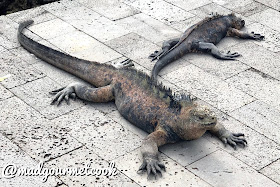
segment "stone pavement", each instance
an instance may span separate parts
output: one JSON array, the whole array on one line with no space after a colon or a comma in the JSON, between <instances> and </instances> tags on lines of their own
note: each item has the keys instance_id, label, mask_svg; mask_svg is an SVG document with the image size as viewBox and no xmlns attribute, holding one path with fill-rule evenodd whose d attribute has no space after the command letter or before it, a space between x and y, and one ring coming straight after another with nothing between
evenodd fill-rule
<instances>
[{"instance_id":1,"label":"stone pavement","mask_svg":"<svg viewBox=\"0 0 280 187\"><path fill-rule=\"evenodd\" d=\"M280 55L280 0L122 0L64 0L58 2L0 17L0 77L11 75L0 83L0 148L0 186L117 186L255 186L279 186L280 182ZM235 132L245 132L249 147L235 151L230 146L226 147L216 138L207 133L198 140L167 145L160 148L160 157L168 169L158 181L147 181L146 175L138 175L136 172L141 163L139 149L142 140L147 134L132 125L119 115L114 103L86 103L79 100L68 105L64 103L59 108L49 105L52 97L48 92L70 83L78 79L41 61L23 49L16 40L16 32L19 22L33 18L36 24L24 33L41 43L74 56L103 63L110 63L129 58L134 61L137 69L150 73L154 64L146 57L152 52L159 49L163 41L178 36L187 28L213 12L224 14L234 12L246 19L246 29L266 35L265 41L252 41L233 38L226 38L219 44L219 48L241 53L243 55L235 61L226 61L218 60L207 54L190 54L164 68L160 74L160 81L177 92L188 92L197 97L202 102L215 110L221 122L229 129ZM21 168L36 168L41 161L45 161L45 168L85 167L90 162L92 168L108 167L109 161L114 161L119 172L117 176L50 176L46 182L42 182L42 176L20 176L8 179L2 176L2 172L9 163Z\"/></svg>"}]
</instances>

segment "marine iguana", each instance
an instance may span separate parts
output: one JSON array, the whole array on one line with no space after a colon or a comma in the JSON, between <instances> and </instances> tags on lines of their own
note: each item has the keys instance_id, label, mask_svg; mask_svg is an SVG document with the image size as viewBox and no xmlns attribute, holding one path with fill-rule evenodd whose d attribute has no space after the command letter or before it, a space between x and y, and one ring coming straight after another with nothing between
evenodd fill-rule
<instances>
[{"instance_id":1,"label":"marine iguana","mask_svg":"<svg viewBox=\"0 0 280 187\"><path fill-rule=\"evenodd\" d=\"M265 37L259 34L255 34L254 32L249 33L239 30L244 27L245 21L237 17L233 13L225 16L216 14L211 17L208 17L187 29L180 38L177 38L166 41L163 42L161 51L156 51L149 56L153 61L158 60L154 66L152 72L152 77L155 81L157 75L162 68L168 64L180 58L186 54L192 52L209 52L215 57L219 59L230 60L234 59L241 55L237 53L232 53L229 51L225 53L219 50L216 46L225 36L233 36L245 39L261 40Z\"/></svg>"},{"instance_id":2,"label":"marine iguana","mask_svg":"<svg viewBox=\"0 0 280 187\"><path fill-rule=\"evenodd\" d=\"M149 179L154 177L161 176L165 168L164 164L159 161L158 154L158 147L168 143L174 143L180 140L191 140L199 138L207 131L209 131L221 139L226 144L228 144L236 148L237 145L247 146L247 142L241 133L233 133L225 129L223 125L218 122L214 113L204 106L199 105L187 95L181 95L179 99L175 99L172 91L159 84L154 81L146 74L133 68L127 68L128 60L121 64L122 68L117 68L111 65L80 59L71 56L45 46L29 38L22 34L22 30L34 22L31 20L24 22L19 25L18 34L18 39L21 45L30 52L45 61L90 83L96 87L91 87L78 83L72 83L67 86L50 92L56 94L51 104L60 104L64 99L68 104L70 96L93 102L108 102L114 100L120 114L130 122L146 132L150 133L143 141L141 148L141 153L143 157L143 164L140 166L139 171L147 171Z\"/></svg>"}]
</instances>

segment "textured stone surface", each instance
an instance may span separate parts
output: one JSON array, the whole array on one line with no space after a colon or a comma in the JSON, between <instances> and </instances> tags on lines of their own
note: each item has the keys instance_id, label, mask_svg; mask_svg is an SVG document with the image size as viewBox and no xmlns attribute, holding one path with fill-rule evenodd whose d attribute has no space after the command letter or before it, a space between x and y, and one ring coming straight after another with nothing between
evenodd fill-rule
<instances>
[{"instance_id":1,"label":"textured stone surface","mask_svg":"<svg viewBox=\"0 0 280 187\"><path fill-rule=\"evenodd\" d=\"M4 100L13 96L13 94L11 92L1 85L0 86L0 100Z\"/></svg>"},{"instance_id":2,"label":"textured stone surface","mask_svg":"<svg viewBox=\"0 0 280 187\"><path fill-rule=\"evenodd\" d=\"M87 0L78 0L80 3L89 8L92 9L98 13L112 20L116 20L131 16L140 12L140 11L133 8L118 0L95 0L91 1Z\"/></svg>"},{"instance_id":3,"label":"textured stone surface","mask_svg":"<svg viewBox=\"0 0 280 187\"><path fill-rule=\"evenodd\" d=\"M267 176L276 182L280 184L280 160L279 160L275 162L270 165L269 165L261 170L260 172L265 175Z\"/></svg>"},{"instance_id":4,"label":"textured stone surface","mask_svg":"<svg viewBox=\"0 0 280 187\"><path fill-rule=\"evenodd\" d=\"M218 151L194 163L187 167L190 171L195 173L195 174L200 176L204 180L205 180L214 186L262 186L266 185L273 186L278 186L276 183L249 167L248 166L232 156L222 151Z\"/></svg>"},{"instance_id":5,"label":"textured stone surface","mask_svg":"<svg viewBox=\"0 0 280 187\"><path fill-rule=\"evenodd\" d=\"M43 177L39 176L17 176L13 178L5 178L3 175L4 169L5 169L7 165L13 165L14 167L18 167L18 169L32 168L36 168L38 167L36 162L25 153L12 142L1 134L0 135L0 171L1 173L0 178L0 182L1 186L5 187L8 186L26 186L35 187L40 186L45 187L54 186L62 183L61 182L60 180L54 177L49 177L47 181L43 183Z\"/></svg>"},{"instance_id":6,"label":"textured stone surface","mask_svg":"<svg viewBox=\"0 0 280 187\"><path fill-rule=\"evenodd\" d=\"M169 27L163 23L146 15L142 13L136 15L119 20L116 23L119 25L123 26L125 29L135 33L155 43L161 42L168 39L178 37L181 35L180 32L176 31L176 30Z\"/></svg>"},{"instance_id":7,"label":"textured stone surface","mask_svg":"<svg viewBox=\"0 0 280 187\"><path fill-rule=\"evenodd\" d=\"M202 18L204 18L208 16L210 16L210 14L215 13L221 14L225 15L231 13L231 11L230 10L223 7L215 3L210 3L212 4L208 4L204 6L194 9L190 11L189 12L198 16Z\"/></svg>"},{"instance_id":8,"label":"textured stone surface","mask_svg":"<svg viewBox=\"0 0 280 187\"><path fill-rule=\"evenodd\" d=\"M51 119L59 116L77 108L81 107L83 104L81 101L77 100L76 102L71 102L73 103L69 106L65 103L67 102L62 102L61 106L57 107L56 105L50 105L51 102L54 96L48 93L50 92L50 91L58 89L62 87L52 80L50 78L46 77L46 78L36 80L18 87L12 89L12 92L28 104L37 110L48 119Z\"/></svg>"},{"instance_id":9,"label":"textured stone surface","mask_svg":"<svg viewBox=\"0 0 280 187\"><path fill-rule=\"evenodd\" d=\"M265 5L273 8L279 11L280 9L280 5L278 0L255 0Z\"/></svg>"},{"instance_id":10,"label":"textured stone surface","mask_svg":"<svg viewBox=\"0 0 280 187\"><path fill-rule=\"evenodd\" d=\"M193 0L188 1L174 0L167 0L167 2L171 2L170 3L179 7L187 11L203 6L212 2L211 0L203 0L199 1Z\"/></svg>"},{"instance_id":11,"label":"textured stone surface","mask_svg":"<svg viewBox=\"0 0 280 187\"><path fill-rule=\"evenodd\" d=\"M134 181L142 186L167 186L204 186L211 186L203 181L192 173L187 170L163 154L160 154L160 161L165 164L166 168L166 172L163 172L163 176L160 180L156 180L148 181L146 177L148 176L145 174L140 175L136 172L142 163L142 161L140 153L140 149L137 149L113 161L117 162L116 163L116 167L127 176L134 179Z\"/></svg>"},{"instance_id":12,"label":"textured stone surface","mask_svg":"<svg viewBox=\"0 0 280 187\"><path fill-rule=\"evenodd\" d=\"M227 80L228 83L235 86L237 88L259 99L264 102L273 106L279 110L280 108L280 102L278 99L280 91L280 85L279 81L264 74L258 71L256 71L251 69L234 76Z\"/></svg>"},{"instance_id":13,"label":"textured stone surface","mask_svg":"<svg viewBox=\"0 0 280 187\"><path fill-rule=\"evenodd\" d=\"M223 111L229 112L234 110L248 103L253 102L254 98L243 92L237 89L233 86L210 74L193 65L189 65L177 70L172 72L162 77L173 82L177 83L180 87L214 106Z\"/></svg>"},{"instance_id":14,"label":"textured stone surface","mask_svg":"<svg viewBox=\"0 0 280 187\"><path fill-rule=\"evenodd\" d=\"M194 16L194 15L188 12L183 9L171 4L166 2L162 0L148 1L150 0L125 0L124 2L127 4L132 6L144 13L167 24L169 24L175 21L181 21L189 18Z\"/></svg>"},{"instance_id":15,"label":"textured stone surface","mask_svg":"<svg viewBox=\"0 0 280 187\"><path fill-rule=\"evenodd\" d=\"M46 166L50 168L85 168L88 164L90 169L100 169L109 167L109 163L105 161L101 158L97 156L95 152L90 150L85 147L75 150L68 154L54 160L48 162ZM102 185L102 186L106 185L113 186L136 187L140 185L138 185L126 176L119 171L116 172L119 173L115 176L108 176L110 177L102 176L86 176L88 175L82 176L72 176L68 175L60 177L63 182L67 185L72 186L95 186Z\"/></svg>"}]
</instances>

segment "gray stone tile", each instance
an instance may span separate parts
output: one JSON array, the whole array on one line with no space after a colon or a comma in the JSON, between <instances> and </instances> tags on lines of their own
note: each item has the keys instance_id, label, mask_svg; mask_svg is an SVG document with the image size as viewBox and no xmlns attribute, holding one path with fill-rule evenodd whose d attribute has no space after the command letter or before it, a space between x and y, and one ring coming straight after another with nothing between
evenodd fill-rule
<instances>
[{"instance_id":1,"label":"gray stone tile","mask_svg":"<svg viewBox=\"0 0 280 187\"><path fill-rule=\"evenodd\" d=\"M78 168L82 169L83 168L88 168L87 171L90 171L96 169L100 169L109 168L109 163L105 161L101 158L96 155L95 152L83 147L51 161L46 164L47 167L52 168L59 168L64 169L69 168L73 169ZM67 185L72 186L100 186L98 185L105 186L122 186L126 187L133 186L139 186L134 182L122 173L117 170L117 176L109 176L107 177L102 175L98 176L89 175L79 176L72 176L69 174L60 177L63 182Z\"/></svg>"},{"instance_id":2,"label":"gray stone tile","mask_svg":"<svg viewBox=\"0 0 280 187\"><path fill-rule=\"evenodd\" d=\"M22 101L14 97L0 102L1 109L1 113L4 116L0 118L1 124L1 132L18 145L23 150L27 153L33 158L38 161L45 161L50 159L55 158L81 146L81 144L74 139L61 129L55 127L52 123L41 116L40 113L35 110Z\"/></svg>"},{"instance_id":3,"label":"gray stone tile","mask_svg":"<svg viewBox=\"0 0 280 187\"><path fill-rule=\"evenodd\" d=\"M259 23L253 23L247 27L248 32L253 32L261 34L265 36L265 40L261 41L254 41L255 44L262 46L267 49L273 52L279 52L280 50L280 32L274 30L269 27L263 25Z\"/></svg>"},{"instance_id":4,"label":"gray stone tile","mask_svg":"<svg viewBox=\"0 0 280 187\"><path fill-rule=\"evenodd\" d=\"M239 8L248 6L249 4L253 2L253 0L245 0L247 1L241 0L232 1L230 0L213 0L213 2L226 8L232 10L238 9Z\"/></svg>"},{"instance_id":5,"label":"gray stone tile","mask_svg":"<svg viewBox=\"0 0 280 187\"><path fill-rule=\"evenodd\" d=\"M101 43L95 39L84 33L79 31L75 31L58 37L48 40L53 44L67 53L73 56L83 59L87 60L100 62L102 63L121 57L122 55Z\"/></svg>"},{"instance_id":6,"label":"gray stone tile","mask_svg":"<svg viewBox=\"0 0 280 187\"><path fill-rule=\"evenodd\" d=\"M239 6L232 8L234 9L230 8L228 9L230 9L237 13L242 15L243 16L247 17L260 12L267 9L268 7L260 3L253 1L247 1L252 3L249 3L244 6Z\"/></svg>"},{"instance_id":7,"label":"gray stone tile","mask_svg":"<svg viewBox=\"0 0 280 187\"><path fill-rule=\"evenodd\" d=\"M1 186L5 187L6 186L26 186L35 187L40 186L45 187L53 186L57 185L61 183L60 180L59 180L54 177L49 177L49 179L45 182L43 182L43 177L39 176L18 176L20 171L19 172L20 169L31 168L38 168L37 164L29 155L25 153L14 144L8 139L1 134L0 135L0 172L1 170L0 182ZM18 168L16 172L16 176L13 178L5 178L3 174L4 170L5 169L7 165L13 165L13 166Z\"/></svg>"},{"instance_id":8,"label":"gray stone tile","mask_svg":"<svg viewBox=\"0 0 280 187\"><path fill-rule=\"evenodd\" d=\"M6 88L12 88L40 78L44 77L45 75L41 72L29 65L24 61L14 55L11 52L7 51L2 53L1 52L0 57L2 66L0 68L0 77L7 76L5 75L10 75L10 77L1 82Z\"/></svg>"},{"instance_id":9,"label":"gray stone tile","mask_svg":"<svg viewBox=\"0 0 280 187\"><path fill-rule=\"evenodd\" d=\"M198 1L194 0L187 1L177 0L167 0L167 2L168 2L187 11L200 7L206 5L213 2L211 1L213 0L202 0Z\"/></svg>"},{"instance_id":10,"label":"gray stone tile","mask_svg":"<svg viewBox=\"0 0 280 187\"><path fill-rule=\"evenodd\" d=\"M114 111L106 115L110 118L116 122L120 124L126 129L134 133L135 134L136 134L142 139L143 139L148 136L148 133L144 131L137 127L133 124L128 121L123 117L121 115L119 112L120 111Z\"/></svg>"},{"instance_id":11,"label":"gray stone tile","mask_svg":"<svg viewBox=\"0 0 280 187\"><path fill-rule=\"evenodd\" d=\"M1 32L0 39L1 45L5 47L7 49L9 49L20 46L17 40L17 34L18 24L7 17L5 16L0 16L0 24Z\"/></svg>"},{"instance_id":12,"label":"gray stone tile","mask_svg":"<svg viewBox=\"0 0 280 187\"><path fill-rule=\"evenodd\" d=\"M162 69L159 73L159 75L163 77L165 75L169 73L177 70L181 68L189 65L190 64L188 60L188 55L190 54L187 54L187 55L169 64ZM156 61L152 61L155 63L156 63Z\"/></svg>"},{"instance_id":13,"label":"gray stone tile","mask_svg":"<svg viewBox=\"0 0 280 187\"><path fill-rule=\"evenodd\" d=\"M182 32L184 32L193 25L198 23L200 21L204 19L200 17L196 15L197 16L192 17L182 21L174 22L173 22L170 26Z\"/></svg>"},{"instance_id":14,"label":"gray stone tile","mask_svg":"<svg viewBox=\"0 0 280 187\"><path fill-rule=\"evenodd\" d=\"M255 14L249 17L251 19L257 22L259 22L271 28L280 32L280 12L276 11L277 10L271 9L270 8Z\"/></svg>"},{"instance_id":15,"label":"gray stone tile","mask_svg":"<svg viewBox=\"0 0 280 187\"><path fill-rule=\"evenodd\" d=\"M167 1L159 0L152 1L148 0L125 0L124 2L129 5L134 7L144 13L154 18L167 24L170 24L175 21L181 21L189 18L194 16L194 15L176 6L166 2Z\"/></svg>"},{"instance_id":16,"label":"gray stone tile","mask_svg":"<svg viewBox=\"0 0 280 187\"><path fill-rule=\"evenodd\" d=\"M17 57L23 60L24 61L28 64L34 64L41 61L40 59L39 59L33 54L29 52L25 49L22 47L16 47L18 48L14 48L10 50L9 51Z\"/></svg>"},{"instance_id":17,"label":"gray stone tile","mask_svg":"<svg viewBox=\"0 0 280 187\"><path fill-rule=\"evenodd\" d=\"M126 129L121 125L113 121L112 122L107 116L106 118L110 120L103 123L100 123L98 127L91 125L76 131L70 132L70 134L78 140L86 145L89 149L93 150L96 154L109 161L121 156L128 152L132 151L141 145L141 139L135 134L131 132Z\"/></svg>"},{"instance_id":18,"label":"gray stone tile","mask_svg":"<svg viewBox=\"0 0 280 187\"><path fill-rule=\"evenodd\" d=\"M237 89L233 86L222 80L210 74L191 64L180 69L163 76L163 78L169 80L173 83L176 83L178 86L194 95L219 109L223 111L228 112L232 111L253 101L254 98L243 92Z\"/></svg>"},{"instance_id":19,"label":"gray stone tile","mask_svg":"<svg viewBox=\"0 0 280 187\"><path fill-rule=\"evenodd\" d=\"M280 93L280 85L279 81L268 76L262 73L255 70L249 70L238 74L233 77L226 80L228 83L245 92L276 108L276 109L280 110L280 102L278 98Z\"/></svg>"},{"instance_id":20,"label":"gray stone tile","mask_svg":"<svg viewBox=\"0 0 280 187\"><path fill-rule=\"evenodd\" d=\"M168 39L178 37L182 34L181 33L174 29L168 26L163 23L148 16L145 14L142 13L129 17L116 21L117 24L125 28L125 29L135 33L155 43L161 42Z\"/></svg>"},{"instance_id":21,"label":"gray stone tile","mask_svg":"<svg viewBox=\"0 0 280 187\"><path fill-rule=\"evenodd\" d=\"M189 12L198 16L202 18L204 18L208 16L210 16L210 14L218 12L216 13L223 15L230 14L231 12L230 10L223 7L215 3L210 3L212 4L208 4L204 6L200 7L190 11Z\"/></svg>"},{"instance_id":22,"label":"gray stone tile","mask_svg":"<svg viewBox=\"0 0 280 187\"><path fill-rule=\"evenodd\" d=\"M260 172L265 175L279 184L280 184L280 160L277 160L277 161L273 163L270 165L269 165L261 170Z\"/></svg>"},{"instance_id":23,"label":"gray stone tile","mask_svg":"<svg viewBox=\"0 0 280 187\"><path fill-rule=\"evenodd\" d=\"M201 178L209 183L214 186L224 186L222 187L231 186L262 186L266 185L271 186L279 186L275 182L260 174L245 164L224 151L219 151L207 156L196 162L187 167L190 171L194 173Z\"/></svg>"},{"instance_id":24,"label":"gray stone tile","mask_svg":"<svg viewBox=\"0 0 280 187\"><path fill-rule=\"evenodd\" d=\"M140 65L148 69L148 70L152 70L154 63L149 59L148 58L149 55L159 48L158 46L140 36L134 33L131 33L126 35L107 42L105 44L109 46L118 52L131 59Z\"/></svg>"},{"instance_id":25,"label":"gray stone tile","mask_svg":"<svg viewBox=\"0 0 280 187\"><path fill-rule=\"evenodd\" d=\"M218 149L218 147L213 144L206 139L202 137L198 139L190 141L184 141L172 144L168 144L161 147L160 146L160 151L167 155L169 157L177 162L183 166L186 166L210 154Z\"/></svg>"},{"instance_id":26,"label":"gray stone tile","mask_svg":"<svg viewBox=\"0 0 280 187\"><path fill-rule=\"evenodd\" d=\"M16 12L12 14L7 15L7 17L18 23L31 19L34 20L35 23L39 23L51 20L56 18L56 17L48 12L42 8L40 7L36 7L36 8L25 10L17 12Z\"/></svg>"},{"instance_id":27,"label":"gray stone tile","mask_svg":"<svg viewBox=\"0 0 280 187\"><path fill-rule=\"evenodd\" d=\"M116 20L131 16L136 14L141 12L125 4L118 0L95 0L91 1L85 0L78 0L80 3L89 8L106 17L112 20Z\"/></svg>"},{"instance_id":28,"label":"gray stone tile","mask_svg":"<svg viewBox=\"0 0 280 187\"><path fill-rule=\"evenodd\" d=\"M0 101L4 100L13 96L13 94L11 92L1 85L0 86Z\"/></svg>"},{"instance_id":29,"label":"gray stone tile","mask_svg":"<svg viewBox=\"0 0 280 187\"><path fill-rule=\"evenodd\" d=\"M218 112L216 112L219 122L224 125L226 129L232 132L237 133L244 133L246 139L248 143L246 147L239 146L236 151L229 145L225 147L221 140L214 136L209 133L205 133L204 137L229 153L243 162L250 166L256 170L259 170L279 158L280 152L279 145L265 136L261 133L259 133L253 129L247 124L248 123L243 124L239 122L243 120L237 117L235 119L225 114Z\"/></svg>"},{"instance_id":30,"label":"gray stone tile","mask_svg":"<svg viewBox=\"0 0 280 187\"><path fill-rule=\"evenodd\" d=\"M61 106L57 107L56 105L50 105L51 102L54 96L48 93L51 91L59 88L62 87L46 76L45 78L39 79L17 87L12 89L11 91L29 105L36 109L37 110L48 119L52 119L61 115L67 113L72 110L76 109L82 106L84 104L79 100L75 101L77 102L72 102L70 106L65 103L67 102L62 102Z\"/></svg>"},{"instance_id":31,"label":"gray stone tile","mask_svg":"<svg viewBox=\"0 0 280 187\"><path fill-rule=\"evenodd\" d=\"M55 19L41 23L34 25L28 28L34 33L45 39L49 39L57 37L74 31L75 29L74 27L62 20L57 18L58 19Z\"/></svg>"},{"instance_id":32,"label":"gray stone tile","mask_svg":"<svg viewBox=\"0 0 280 187\"><path fill-rule=\"evenodd\" d=\"M232 113L229 114L234 117L243 123L262 134L280 144L280 129L276 128L280 120L280 110L275 109L269 105L264 103L260 101L255 101L232 112Z\"/></svg>"},{"instance_id":33,"label":"gray stone tile","mask_svg":"<svg viewBox=\"0 0 280 187\"><path fill-rule=\"evenodd\" d=\"M280 56L258 45L253 42L249 42L242 43L238 45L231 47L231 51L242 51L242 56L239 57L238 60L260 71L280 80L280 64L278 63L280 59Z\"/></svg>"},{"instance_id":34,"label":"gray stone tile","mask_svg":"<svg viewBox=\"0 0 280 187\"><path fill-rule=\"evenodd\" d=\"M185 58L192 64L193 64L207 72L220 78L221 79L225 79L230 77L238 73L250 68L250 67L236 60L224 60L218 59L209 54L188 54ZM234 52L238 52L236 51L231 51Z\"/></svg>"},{"instance_id":35,"label":"gray stone tile","mask_svg":"<svg viewBox=\"0 0 280 187\"><path fill-rule=\"evenodd\" d=\"M166 168L166 172L163 172L163 177L157 180L147 180L147 176L146 173L141 175L137 174L137 172L139 168L142 163L142 157L141 159L140 149L137 149L115 160L117 168L130 178L132 178L134 181L142 186L148 186L146 187L153 186L207 186L211 186L205 182L198 177L181 166L163 154L160 154L160 161L165 164Z\"/></svg>"},{"instance_id":36,"label":"gray stone tile","mask_svg":"<svg viewBox=\"0 0 280 187\"><path fill-rule=\"evenodd\" d=\"M74 6L70 4L61 3L60 5L53 7L48 7L48 11L49 11L63 20L70 24L76 28L89 35L102 42L103 42L119 37L128 33L129 32L120 26L119 26L113 21L107 18L102 16L90 9L86 7L79 4L78 4Z\"/></svg>"},{"instance_id":37,"label":"gray stone tile","mask_svg":"<svg viewBox=\"0 0 280 187\"><path fill-rule=\"evenodd\" d=\"M273 8L279 11L280 9L280 5L278 0L256 0L256 1L261 3L265 5Z\"/></svg>"}]
</instances>

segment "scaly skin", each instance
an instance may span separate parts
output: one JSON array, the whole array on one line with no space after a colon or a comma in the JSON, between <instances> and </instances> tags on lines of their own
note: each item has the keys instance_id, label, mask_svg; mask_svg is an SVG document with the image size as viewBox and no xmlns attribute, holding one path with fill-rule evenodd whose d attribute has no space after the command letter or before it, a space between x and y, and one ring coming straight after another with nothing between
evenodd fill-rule
<instances>
[{"instance_id":1,"label":"scaly skin","mask_svg":"<svg viewBox=\"0 0 280 187\"><path fill-rule=\"evenodd\" d=\"M152 77L155 81L160 70L168 64L180 58L186 54L192 52L209 52L215 57L219 59L232 60L241 55L237 53L233 53L229 52L225 53L219 50L215 45L219 43L224 37L229 36L240 37L238 38L248 39L261 40L265 37L259 34L252 33L248 33L240 30L244 27L245 21L237 17L233 13L225 16L220 15L216 15L212 17L203 20L187 29L181 37L170 40L164 42L161 51L156 51L148 57L154 60L158 60L153 68L152 73Z\"/></svg>"},{"instance_id":2,"label":"scaly skin","mask_svg":"<svg viewBox=\"0 0 280 187\"><path fill-rule=\"evenodd\" d=\"M161 173L165 168L164 164L160 163L158 156L158 147L168 143L173 143L182 140L191 140L199 138L208 130L220 138L223 142L232 145L235 149L237 144L245 146L247 143L245 139L241 137L244 134L234 134L224 128L217 120L214 114L206 108L198 105L191 100L188 96L182 95L181 98L175 100L170 89L168 90L157 84L147 75L132 68L126 68L132 65L128 60L123 63L118 64L117 68L113 66L79 59L65 54L42 45L23 35L22 30L29 25L33 23L32 21L27 21L20 24L18 34L18 40L23 47L45 61L86 81L96 87L89 87L80 83L73 83L63 88L51 92L56 95L52 103L58 105L64 100L68 103L70 98L78 98L89 101L96 102L106 102L114 100L120 114L133 124L150 134L144 140L141 147L141 151L143 158L143 163L138 171L147 170L148 178L150 178L163 175Z\"/></svg>"}]
</instances>

